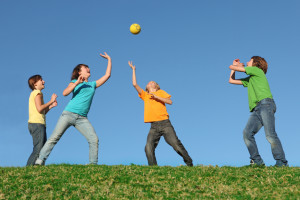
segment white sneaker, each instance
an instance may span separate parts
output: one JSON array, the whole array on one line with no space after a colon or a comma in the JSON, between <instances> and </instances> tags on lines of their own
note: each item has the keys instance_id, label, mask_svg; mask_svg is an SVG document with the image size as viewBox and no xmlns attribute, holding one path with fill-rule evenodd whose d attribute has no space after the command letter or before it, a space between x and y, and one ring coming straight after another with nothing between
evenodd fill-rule
<instances>
[{"instance_id":1,"label":"white sneaker","mask_svg":"<svg viewBox=\"0 0 300 200\"><path fill-rule=\"evenodd\" d=\"M43 160L39 159L37 159L35 163L35 165L43 165Z\"/></svg>"}]
</instances>

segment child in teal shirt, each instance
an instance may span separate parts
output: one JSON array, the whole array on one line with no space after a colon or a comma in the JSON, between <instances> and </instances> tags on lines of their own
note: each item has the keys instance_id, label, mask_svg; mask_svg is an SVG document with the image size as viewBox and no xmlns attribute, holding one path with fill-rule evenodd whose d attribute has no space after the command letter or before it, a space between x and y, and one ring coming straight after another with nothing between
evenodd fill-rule
<instances>
[{"instance_id":1,"label":"child in teal shirt","mask_svg":"<svg viewBox=\"0 0 300 200\"><path fill-rule=\"evenodd\" d=\"M285 155L280 141L275 130L275 118L276 106L272 96L268 82L265 74L267 73L268 65L264 58L257 56L253 56L249 62L247 63L247 67L237 59L233 61L233 65L230 66L231 72L230 76L229 83L233 84L242 85L248 88L248 95L249 107L251 114L247 124L243 132L244 140L250 154L250 164L265 165L258 151L257 145L254 136L260 129L263 125L264 126L266 137L270 144L273 156L276 161L275 166L287 166L288 161L285 159ZM235 71L244 72L249 76L243 79L235 79Z\"/></svg>"}]
</instances>

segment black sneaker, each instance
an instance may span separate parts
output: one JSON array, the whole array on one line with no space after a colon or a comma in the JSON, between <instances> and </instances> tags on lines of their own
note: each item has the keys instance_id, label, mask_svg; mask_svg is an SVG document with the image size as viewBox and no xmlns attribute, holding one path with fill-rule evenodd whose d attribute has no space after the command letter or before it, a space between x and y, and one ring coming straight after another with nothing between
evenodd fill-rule
<instances>
[{"instance_id":1,"label":"black sneaker","mask_svg":"<svg viewBox=\"0 0 300 200\"><path fill-rule=\"evenodd\" d=\"M250 162L250 166L265 166L265 163L263 161L260 163L255 163L254 160L251 160Z\"/></svg>"}]
</instances>

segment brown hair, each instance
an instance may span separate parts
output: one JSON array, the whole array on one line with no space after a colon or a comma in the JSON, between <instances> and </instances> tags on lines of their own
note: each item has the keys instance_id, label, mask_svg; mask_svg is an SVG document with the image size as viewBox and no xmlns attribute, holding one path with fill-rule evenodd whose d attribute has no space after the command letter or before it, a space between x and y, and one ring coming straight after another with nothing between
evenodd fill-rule
<instances>
[{"instance_id":1,"label":"brown hair","mask_svg":"<svg viewBox=\"0 0 300 200\"><path fill-rule=\"evenodd\" d=\"M153 82L154 82L157 90L160 90L160 88L159 84L154 81L150 81ZM150 91L148 90L147 87L146 85L145 91L148 92Z\"/></svg>"},{"instance_id":2,"label":"brown hair","mask_svg":"<svg viewBox=\"0 0 300 200\"><path fill-rule=\"evenodd\" d=\"M28 84L31 90L34 90L35 88L35 86L34 86L36 82L40 81L38 80L42 80L42 79L41 75L35 75L31 76L28 80Z\"/></svg>"},{"instance_id":3,"label":"brown hair","mask_svg":"<svg viewBox=\"0 0 300 200\"><path fill-rule=\"evenodd\" d=\"M78 79L79 75L80 70L81 72L81 67L83 66L87 68L89 68L88 65L84 64L78 64L73 70L71 78L71 80Z\"/></svg>"},{"instance_id":4,"label":"brown hair","mask_svg":"<svg viewBox=\"0 0 300 200\"><path fill-rule=\"evenodd\" d=\"M253 63L252 65L257 67L263 70L265 74L267 73L268 65L265 59L259 56L254 56L250 59L253 59Z\"/></svg>"}]
</instances>

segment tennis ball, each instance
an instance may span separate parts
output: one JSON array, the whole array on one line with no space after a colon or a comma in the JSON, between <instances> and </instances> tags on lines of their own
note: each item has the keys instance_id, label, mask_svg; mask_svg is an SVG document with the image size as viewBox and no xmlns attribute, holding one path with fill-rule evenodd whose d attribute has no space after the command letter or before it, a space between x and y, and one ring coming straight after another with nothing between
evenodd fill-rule
<instances>
[{"instance_id":1,"label":"tennis ball","mask_svg":"<svg viewBox=\"0 0 300 200\"><path fill-rule=\"evenodd\" d=\"M132 24L130 27L130 32L133 34L138 34L141 30L141 28L139 24Z\"/></svg>"}]
</instances>

